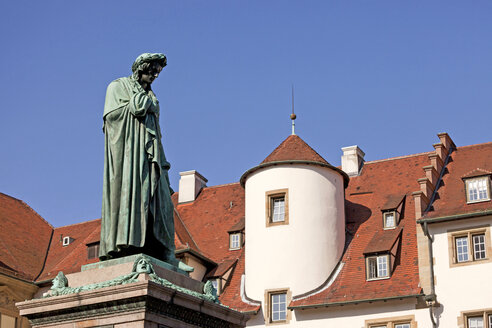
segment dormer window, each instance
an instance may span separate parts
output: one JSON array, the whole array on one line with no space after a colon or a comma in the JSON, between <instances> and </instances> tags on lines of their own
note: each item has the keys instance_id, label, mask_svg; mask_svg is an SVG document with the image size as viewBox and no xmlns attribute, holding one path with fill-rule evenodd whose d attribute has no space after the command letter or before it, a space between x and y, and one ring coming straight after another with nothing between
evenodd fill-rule
<instances>
[{"instance_id":1,"label":"dormer window","mask_svg":"<svg viewBox=\"0 0 492 328\"><path fill-rule=\"evenodd\" d=\"M489 176L481 176L483 177L478 177L465 179L466 190L467 202L472 203L490 200L490 180Z\"/></svg>"},{"instance_id":2,"label":"dormer window","mask_svg":"<svg viewBox=\"0 0 492 328\"><path fill-rule=\"evenodd\" d=\"M99 252L99 242L97 242L95 243L87 244L87 255L88 253L87 259L91 259L98 258Z\"/></svg>"},{"instance_id":3,"label":"dormer window","mask_svg":"<svg viewBox=\"0 0 492 328\"><path fill-rule=\"evenodd\" d=\"M369 256L366 259L366 264L367 280L373 280L387 278L389 277L390 273L389 254L383 254L385 255Z\"/></svg>"},{"instance_id":4,"label":"dormer window","mask_svg":"<svg viewBox=\"0 0 492 328\"><path fill-rule=\"evenodd\" d=\"M68 236L66 236L62 238L62 244L63 246L67 246L70 245L70 244L74 239Z\"/></svg>"},{"instance_id":5,"label":"dormer window","mask_svg":"<svg viewBox=\"0 0 492 328\"><path fill-rule=\"evenodd\" d=\"M235 232L237 233L230 233L230 245L229 249L232 250L236 250L241 248L241 244L242 244L241 240L242 234L239 232Z\"/></svg>"},{"instance_id":6,"label":"dormer window","mask_svg":"<svg viewBox=\"0 0 492 328\"><path fill-rule=\"evenodd\" d=\"M268 228L268 226L288 224L288 189L278 190L270 191L266 193L266 224Z\"/></svg>"},{"instance_id":7,"label":"dormer window","mask_svg":"<svg viewBox=\"0 0 492 328\"><path fill-rule=\"evenodd\" d=\"M386 204L382 207L383 225L383 229L395 229L398 225L403 211L405 196L396 196L390 196L387 200Z\"/></svg>"},{"instance_id":8,"label":"dormer window","mask_svg":"<svg viewBox=\"0 0 492 328\"><path fill-rule=\"evenodd\" d=\"M238 220L228 231L229 235L229 249L232 250L240 250L244 243L244 217L243 217Z\"/></svg>"},{"instance_id":9,"label":"dormer window","mask_svg":"<svg viewBox=\"0 0 492 328\"><path fill-rule=\"evenodd\" d=\"M383 213L384 228L386 229L395 228L396 226L396 211L389 211Z\"/></svg>"}]
</instances>

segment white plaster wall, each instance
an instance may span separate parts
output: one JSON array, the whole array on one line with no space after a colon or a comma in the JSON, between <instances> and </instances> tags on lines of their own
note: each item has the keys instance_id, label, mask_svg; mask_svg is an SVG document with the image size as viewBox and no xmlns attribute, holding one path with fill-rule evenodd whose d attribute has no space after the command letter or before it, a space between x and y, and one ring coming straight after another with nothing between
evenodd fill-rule
<instances>
[{"instance_id":1,"label":"white plaster wall","mask_svg":"<svg viewBox=\"0 0 492 328\"><path fill-rule=\"evenodd\" d=\"M246 252L245 256L246 292L249 298L263 301L265 289L290 288L294 296L310 291L320 286L328 277L339 260L343 250L345 239L345 225L343 177L336 171L319 166L295 164L269 167L255 172L248 177L245 186L245 224ZM269 191L288 188L289 224L266 227L265 193Z\"/></svg>"},{"instance_id":2,"label":"white plaster wall","mask_svg":"<svg viewBox=\"0 0 492 328\"><path fill-rule=\"evenodd\" d=\"M408 299L406 300L396 300L389 302L362 303L356 305L352 305L329 307L323 307L315 309L301 310L295 310L292 314L292 320L287 324L280 324L275 326L280 326L311 328L325 328L330 327L353 328L366 328L366 320L382 320L390 318L413 316L416 323L416 328L427 328L432 327L429 317L429 312L427 308L416 309L416 299ZM261 327L266 325L261 311L246 323L248 327ZM442 325L438 327L455 327L457 324L449 326Z\"/></svg>"},{"instance_id":3,"label":"white plaster wall","mask_svg":"<svg viewBox=\"0 0 492 328\"><path fill-rule=\"evenodd\" d=\"M434 265L435 275L437 300L444 306L436 310L439 315L440 327L457 327L457 319L461 314L462 311L468 311L484 309L492 309L492 285L491 281L492 263L478 262L470 265L455 267L450 267L449 262L450 255L448 245L448 230L460 229L465 230L479 226L492 224L492 216L476 219L466 219L445 223L429 225L430 232L434 237L433 247L435 266ZM487 254L487 258L491 258L492 254Z\"/></svg>"}]
</instances>

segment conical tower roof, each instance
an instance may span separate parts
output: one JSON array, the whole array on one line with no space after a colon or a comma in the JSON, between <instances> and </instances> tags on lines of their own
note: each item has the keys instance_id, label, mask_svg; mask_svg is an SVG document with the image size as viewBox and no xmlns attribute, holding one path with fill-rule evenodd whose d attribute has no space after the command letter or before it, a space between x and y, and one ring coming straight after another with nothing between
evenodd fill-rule
<instances>
[{"instance_id":1,"label":"conical tower roof","mask_svg":"<svg viewBox=\"0 0 492 328\"><path fill-rule=\"evenodd\" d=\"M326 164L330 164L329 163L297 135L291 135L283 141L269 156L264 159L261 163L262 164L273 162L284 161L303 161L318 162Z\"/></svg>"},{"instance_id":2,"label":"conical tower roof","mask_svg":"<svg viewBox=\"0 0 492 328\"><path fill-rule=\"evenodd\" d=\"M240 180L241 185L244 187L248 175L260 169L271 166L289 164L303 164L320 166L329 168L339 173L343 176L345 188L348 185L349 179L348 175L338 168L333 166L329 163L303 140L298 135L290 135L268 156L257 166L250 169L243 174Z\"/></svg>"}]
</instances>

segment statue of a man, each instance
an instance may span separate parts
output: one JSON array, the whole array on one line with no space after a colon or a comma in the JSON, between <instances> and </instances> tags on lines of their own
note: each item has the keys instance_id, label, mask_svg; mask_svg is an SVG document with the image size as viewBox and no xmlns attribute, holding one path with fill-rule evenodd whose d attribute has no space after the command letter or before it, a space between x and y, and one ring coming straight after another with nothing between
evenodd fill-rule
<instances>
[{"instance_id":1,"label":"statue of a man","mask_svg":"<svg viewBox=\"0 0 492 328\"><path fill-rule=\"evenodd\" d=\"M100 252L99 256L102 260L140 253L144 253L174 265L178 264L174 254L174 234L173 205L171 199L172 190L169 183L168 172L170 165L166 160L161 140L161 132L159 124L160 107L158 101L150 86L167 64L166 55L158 53L145 53L137 57L132 66L133 75L126 77L122 77L110 83L107 89L103 118L104 123L103 128L105 136L105 154Z\"/></svg>"}]
</instances>

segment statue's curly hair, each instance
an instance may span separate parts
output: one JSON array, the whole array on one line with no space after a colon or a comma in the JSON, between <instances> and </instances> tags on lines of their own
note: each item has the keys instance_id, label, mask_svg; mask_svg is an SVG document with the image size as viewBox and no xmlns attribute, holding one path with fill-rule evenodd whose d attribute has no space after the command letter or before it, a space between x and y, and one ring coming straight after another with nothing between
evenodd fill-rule
<instances>
[{"instance_id":1,"label":"statue's curly hair","mask_svg":"<svg viewBox=\"0 0 492 328\"><path fill-rule=\"evenodd\" d=\"M165 67L167 64L167 59L165 55L161 53L145 53L138 56L134 62L132 66L132 72L133 72L132 76L137 80L141 77L142 73L148 70L154 62L157 62L160 66Z\"/></svg>"}]
</instances>

